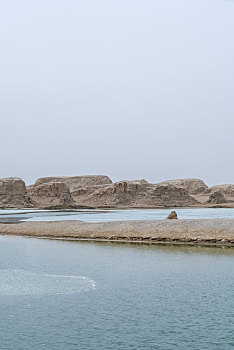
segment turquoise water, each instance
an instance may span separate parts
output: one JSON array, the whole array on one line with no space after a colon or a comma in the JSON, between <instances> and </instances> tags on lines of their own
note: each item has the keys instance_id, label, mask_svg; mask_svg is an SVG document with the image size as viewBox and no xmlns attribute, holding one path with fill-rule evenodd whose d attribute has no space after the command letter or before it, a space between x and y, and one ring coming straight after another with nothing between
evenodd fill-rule
<instances>
[{"instance_id":1,"label":"turquoise water","mask_svg":"<svg viewBox=\"0 0 234 350\"><path fill-rule=\"evenodd\" d=\"M119 350L132 349L185 350L189 349L198 350L231 350L234 346L233 326L234 322L234 250L218 248L154 246L105 243L83 243L0 236L0 350L41 350L112 349Z\"/></svg>"},{"instance_id":2,"label":"turquoise water","mask_svg":"<svg viewBox=\"0 0 234 350\"><path fill-rule=\"evenodd\" d=\"M18 209L10 209L8 210L0 210L0 222L9 222L32 221L46 221L69 220L80 220L88 222L116 221L119 220L148 220L165 219L171 211L173 209L149 209L109 210L53 210L55 211L47 210L26 209L22 210ZM176 210L180 219L217 218L234 218L234 208L176 208Z\"/></svg>"}]
</instances>

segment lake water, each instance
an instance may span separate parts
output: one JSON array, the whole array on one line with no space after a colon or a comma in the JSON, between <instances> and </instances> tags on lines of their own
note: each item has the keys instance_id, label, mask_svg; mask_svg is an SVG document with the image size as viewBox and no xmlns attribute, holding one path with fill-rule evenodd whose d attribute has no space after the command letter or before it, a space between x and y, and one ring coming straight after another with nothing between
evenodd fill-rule
<instances>
[{"instance_id":1,"label":"lake water","mask_svg":"<svg viewBox=\"0 0 234 350\"><path fill-rule=\"evenodd\" d=\"M140 209L118 210L102 210L98 209L94 210L48 210L26 209L21 210L19 209L10 209L6 210L0 210L0 222L40 221L74 220L80 220L88 222L119 221L117 220L150 220L165 219L171 211L173 209ZM234 218L234 208L176 208L176 210L180 219L216 218Z\"/></svg>"},{"instance_id":2,"label":"lake water","mask_svg":"<svg viewBox=\"0 0 234 350\"><path fill-rule=\"evenodd\" d=\"M134 349L171 350L175 349L184 350L230 350L234 348L234 335L233 331L234 317L234 249L160 246L108 243L98 243L55 241L29 238L0 236L0 350L7 350L81 350L108 349L119 350Z\"/></svg>"}]
</instances>

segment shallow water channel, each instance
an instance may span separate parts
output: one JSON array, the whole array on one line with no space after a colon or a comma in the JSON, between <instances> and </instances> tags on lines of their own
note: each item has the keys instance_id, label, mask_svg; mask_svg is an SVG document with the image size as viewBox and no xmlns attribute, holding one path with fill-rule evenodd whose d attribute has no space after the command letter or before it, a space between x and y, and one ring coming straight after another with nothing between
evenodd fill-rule
<instances>
[{"instance_id":1,"label":"shallow water channel","mask_svg":"<svg viewBox=\"0 0 234 350\"><path fill-rule=\"evenodd\" d=\"M0 210L0 223L15 223L23 221L49 221L72 220L81 220L87 222L103 222L108 221L131 220L150 220L165 219L171 211L173 209L141 209L113 210L90 209L90 210L85 209L69 210L49 210L27 209L10 209L6 210ZM234 218L234 208L175 208L179 219L220 218Z\"/></svg>"}]
</instances>

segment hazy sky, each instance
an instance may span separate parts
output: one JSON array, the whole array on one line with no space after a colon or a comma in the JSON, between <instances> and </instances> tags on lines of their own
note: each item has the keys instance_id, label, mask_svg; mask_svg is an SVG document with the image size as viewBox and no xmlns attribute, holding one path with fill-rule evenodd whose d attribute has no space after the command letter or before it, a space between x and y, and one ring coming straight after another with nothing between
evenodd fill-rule
<instances>
[{"instance_id":1,"label":"hazy sky","mask_svg":"<svg viewBox=\"0 0 234 350\"><path fill-rule=\"evenodd\" d=\"M153 183L172 178L195 177L203 178L209 185L220 183L234 183L234 2L225 0L35 0L0 0L0 177L19 176L29 183L42 176L92 174L107 174L114 180L144 178Z\"/></svg>"}]
</instances>

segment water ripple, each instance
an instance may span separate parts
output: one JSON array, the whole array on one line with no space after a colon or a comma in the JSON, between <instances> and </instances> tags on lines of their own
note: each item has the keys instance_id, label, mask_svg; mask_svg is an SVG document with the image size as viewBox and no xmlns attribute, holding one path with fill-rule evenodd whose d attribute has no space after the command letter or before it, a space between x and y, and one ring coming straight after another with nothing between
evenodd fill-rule
<instances>
[{"instance_id":1,"label":"water ripple","mask_svg":"<svg viewBox=\"0 0 234 350\"><path fill-rule=\"evenodd\" d=\"M0 269L0 295L16 296L17 295L33 295L56 294L69 294L83 292L95 289L95 282L86 277L82 276L75 276L40 274L30 272L22 270L8 270Z\"/></svg>"}]
</instances>

